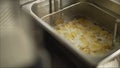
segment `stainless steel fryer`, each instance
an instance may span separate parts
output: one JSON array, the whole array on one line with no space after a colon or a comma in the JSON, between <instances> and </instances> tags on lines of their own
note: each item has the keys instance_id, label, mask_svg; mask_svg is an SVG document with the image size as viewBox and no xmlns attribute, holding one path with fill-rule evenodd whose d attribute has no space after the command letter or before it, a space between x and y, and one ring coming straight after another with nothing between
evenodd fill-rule
<instances>
[{"instance_id":1,"label":"stainless steel fryer","mask_svg":"<svg viewBox=\"0 0 120 68\"><path fill-rule=\"evenodd\" d=\"M63 9L53 13L45 16L41 18L42 20L50 26L51 30L52 31L50 31L52 35L56 37L58 41L59 40L61 42L66 44L66 47L70 48L70 50L74 51L72 52L77 52L78 56L82 56L82 59L84 56L85 61L86 61L93 65L97 65L100 61L108 61L108 55L110 60L111 59L114 57L111 57L113 53L117 55L115 56L119 55L116 53L120 51L118 50L120 47L117 47L120 45L115 46L116 44L113 45L114 47L115 45L114 49L105 56L100 58L101 57L96 57L92 58L89 56L90 57L83 55L83 53L79 51L78 52L76 48L74 48L74 46L67 42L69 41L65 40L58 35L56 33L54 30L54 23L55 23L57 19L64 19L64 21L68 21L73 19L75 18L84 17L82 18L87 17L98 22L95 23L97 24L108 29L108 31L111 31L109 32L114 33L114 27L117 22L116 21L117 18L108 13L96 6L90 3L84 2L80 2L78 3L77 3ZM118 29L118 32L119 32L120 32L120 29ZM120 27L119 25L118 27ZM120 34L118 33L116 33L118 34Z\"/></svg>"},{"instance_id":2,"label":"stainless steel fryer","mask_svg":"<svg viewBox=\"0 0 120 68\"><path fill-rule=\"evenodd\" d=\"M68 49L72 51L72 53L73 53L79 57L79 59L81 59L89 64L93 66L97 66L99 64L110 60L114 58L118 55L120 54L120 46L116 47L114 47L114 49L105 56L101 58L90 58L86 56L81 52L76 50L76 48L71 45L67 40L64 40L64 38L62 38L55 32L53 27L54 23L57 18L63 18L67 21L68 21L74 18L83 17L88 17L95 20L95 22L96 20L98 25L106 27L109 31L113 33L114 36L114 28L116 23L118 23L117 33L116 33L118 37L120 34L120 27L119 20L120 18L114 15L91 3L87 2L79 2L64 8L58 11L54 12L50 14L49 13L49 9L45 9L45 6L48 7L46 3L44 4L41 2L43 1L36 1L31 3L27 6L27 11L37 20L38 20L45 30L48 32L60 42L64 44L63 46L67 47ZM38 10L35 10L35 7L38 6L38 3L42 3L43 5L42 5L43 7L39 6L42 8L39 10L43 9L43 12L38 12ZM52 23L51 21L52 19ZM25 7L26 9L26 6Z\"/></svg>"}]
</instances>

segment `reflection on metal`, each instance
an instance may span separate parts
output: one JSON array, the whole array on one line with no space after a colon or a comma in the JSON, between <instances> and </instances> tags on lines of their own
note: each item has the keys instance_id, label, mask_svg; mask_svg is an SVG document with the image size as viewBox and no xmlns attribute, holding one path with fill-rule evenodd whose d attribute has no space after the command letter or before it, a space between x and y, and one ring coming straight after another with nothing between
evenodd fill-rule
<instances>
[{"instance_id":1,"label":"reflection on metal","mask_svg":"<svg viewBox=\"0 0 120 68\"><path fill-rule=\"evenodd\" d=\"M115 2L115 3L120 5L120 0L110 0L114 2Z\"/></svg>"},{"instance_id":2,"label":"reflection on metal","mask_svg":"<svg viewBox=\"0 0 120 68\"><path fill-rule=\"evenodd\" d=\"M120 16L120 0L88 0L95 4L99 6L100 7L107 9L115 13L112 14L116 14Z\"/></svg>"},{"instance_id":3,"label":"reflection on metal","mask_svg":"<svg viewBox=\"0 0 120 68\"><path fill-rule=\"evenodd\" d=\"M49 13L55 12L61 9L62 9L62 0L49 0ZM52 23L50 24L54 23L55 18L52 16L51 15L50 20ZM61 13L58 15L56 16L61 18L62 15Z\"/></svg>"},{"instance_id":4,"label":"reflection on metal","mask_svg":"<svg viewBox=\"0 0 120 68\"><path fill-rule=\"evenodd\" d=\"M49 12L51 13L61 9L62 7L62 0L49 0Z\"/></svg>"},{"instance_id":5,"label":"reflection on metal","mask_svg":"<svg viewBox=\"0 0 120 68\"><path fill-rule=\"evenodd\" d=\"M113 45L113 47L116 42L116 38L118 26L118 23L115 23L114 32L113 36L113 40L112 45Z\"/></svg>"}]
</instances>

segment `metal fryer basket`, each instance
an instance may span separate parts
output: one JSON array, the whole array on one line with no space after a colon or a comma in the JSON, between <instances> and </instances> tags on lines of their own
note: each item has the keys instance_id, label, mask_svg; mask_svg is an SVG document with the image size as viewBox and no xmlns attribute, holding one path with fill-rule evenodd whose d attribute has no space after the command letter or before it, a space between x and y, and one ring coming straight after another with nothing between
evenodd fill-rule
<instances>
[{"instance_id":1,"label":"metal fryer basket","mask_svg":"<svg viewBox=\"0 0 120 68\"><path fill-rule=\"evenodd\" d=\"M105 54L107 55L103 57L99 57L93 58L85 56L82 52L78 51L77 50L77 49L72 46L67 40L63 40L65 39L60 37L62 36L57 35L54 30L54 24L57 19L64 19L64 21L70 21L72 19L82 17L88 17L93 20L95 20L97 24L103 27L104 27L114 35L116 36L114 37L118 37L119 34L120 36L120 24L117 24L117 28L115 29L115 24L119 22L115 20L119 19L117 18L111 14L94 5L90 3L84 2L80 2L75 4L74 4L63 9L56 12L54 12L45 16L41 18L44 23L47 23L49 27L47 30L55 37L57 38L57 40L65 44L65 46L69 48L71 51L81 57L80 58L80 59L84 58L84 61L86 61L90 64L95 66L99 64L101 61L104 62L108 61L108 60L112 59L120 53L119 49L120 47L120 46L114 46L113 50L112 50L107 54ZM46 28L48 27L46 26L45 26ZM116 45L115 43L114 45ZM117 32L116 30L117 29Z\"/></svg>"}]
</instances>

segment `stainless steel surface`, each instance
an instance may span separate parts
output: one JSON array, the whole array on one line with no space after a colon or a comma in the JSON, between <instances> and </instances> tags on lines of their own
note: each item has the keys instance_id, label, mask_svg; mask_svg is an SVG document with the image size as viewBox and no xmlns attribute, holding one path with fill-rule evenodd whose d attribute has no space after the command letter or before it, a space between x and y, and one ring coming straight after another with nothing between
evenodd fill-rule
<instances>
[{"instance_id":1,"label":"stainless steel surface","mask_svg":"<svg viewBox=\"0 0 120 68\"><path fill-rule=\"evenodd\" d=\"M61 7L61 0L53 0L54 2L54 11L56 11L60 9Z\"/></svg>"},{"instance_id":2,"label":"stainless steel surface","mask_svg":"<svg viewBox=\"0 0 120 68\"><path fill-rule=\"evenodd\" d=\"M91 2L99 6L109 10L115 13L115 14L119 14L120 16L120 0L88 0Z\"/></svg>"},{"instance_id":3,"label":"stainless steel surface","mask_svg":"<svg viewBox=\"0 0 120 68\"><path fill-rule=\"evenodd\" d=\"M120 24L120 20L118 19L116 19L117 24L116 22L114 26L114 27L113 40L113 47L114 45L115 44L117 40L116 41L117 37L120 37L116 34L119 34L118 31L119 33L118 26L120 27L119 24Z\"/></svg>"},{"instance_id":4,"label":"stainless steel surface","mask_svg":"<svg viewBox=\"0 0 120 68\"><path fill-rule=\"evenodd\" d=\"M116 42L116 38L118 26L118 23L115 23L114 30L114 32L112 45L113 47Z\"/></svg>"},{"instance_id":5,"label":"stainless steel surface","mask_svg":"<svg viewBox=\"0 0 120 68\"><path fill-rule=\"evenodd\" d=\"M120 4L120 0L110 0L118 4Z\"/></svg>"},{"instance_id":6,"label":"stainless steel surface","mask_svg":"<svg viewBox=\"0 0 120 68\"><path fill-rule=\"evenodd\" d=\"M35 1L37 0L19 0L20 5L22 6Z\"/></svg>"},{"instance_id":7,"label":"stainless steel surface","mask_svg":"<svg viewBox=\"0 0 120 68\"><path fill-rule=\"evenodd\" d=\"M62 0L49 0L49 12L51 13L61 9L62 7Z\"/></svg>"},{"instance_id":8,"label":"stainless steel surface","mask_svg":"<svg viewBox=\"0 0 120 68\"><path fill-rule=\"evenodd\" d=\"M85 61L89 62L90 64L97 65L102 60L103 61L103 59L106 59L107 56L109 56L114 53L114 56L109 57L109 60L115 57L115 56L117 56L120 51L117 51L120 47L116 49L115 47L114 50L111 51L110 53L108 53L105 57L102 57L102 58L90 58L90 57L83 56L83 54L80 51L79 52L74 47L72 47L72 45L69 42L60 37L59 35L56 34L55 31L54 31L53 26L52 26L53 24L51 24L50 20L52 16L54 20L52 23L57 19L57 15L59 15L59 13L61 13L65 15L63 16L65 20L69 20L77 17L88 17L95 20L95 21L99 22L97 24L101 26L103 26L110 30L109 31L114 32L114 25L115 25L115 23L118 23L116 21L117 18L111 15L110 13L108 13L105 11L94 5L90 3L78 3L65 8L59 11L58 11L51 14L48 14L48 15L44 16L41 18L42 20L39 19L40 22L41 22L41 25L43 25L44 28L61 42L64 43L66 47L70 48L73 52L76 52L78 54L78 56L81 56L84 57ZM114 53L115 51L117 51L116 53ZM38 16L38 15L35 15L35 16ZM120 30L118 32L120 32ZM120 26L117 26L120 27ZM108 58L107 61L108 61ZM96 60L96 59L98 59ZM79 8L79 9L78 9ZM34 10L33 10L34 11ZM58 17L59 18L59 17ZM43 24L44 23L44 24ZM114 52L113 51L114 51Z\"/></svg>"},{"instance_id":9,"label":"stainless steel surface","mask_svg":"<svg viewBox=\"0 0 120 68\"><path fill-rule=\"evenodd\" d=\"M55 11L54 8L54 4L53 0L45 0L43 1L38 3L34 2L35 3L31 6L32 8L32 12L33 12L41 18L42 17L50 13ZM58 9L60 9L68 6L75 3L79 2L79 0L59 0L58 4L59 3ZM30 7L29 9L31 9ZM49 5L50 5L50 6L49 7ZM28 7L27 6L27 8L28 8ZM57 10L57 9L56 8L56 10Z\"/></svg>"}]
</instances>

